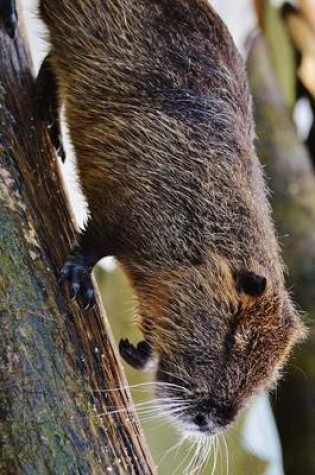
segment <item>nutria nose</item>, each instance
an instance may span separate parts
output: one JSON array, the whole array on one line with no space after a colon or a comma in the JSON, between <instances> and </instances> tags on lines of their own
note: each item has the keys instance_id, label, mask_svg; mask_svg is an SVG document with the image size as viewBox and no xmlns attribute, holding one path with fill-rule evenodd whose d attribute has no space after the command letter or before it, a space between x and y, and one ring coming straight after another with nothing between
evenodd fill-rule
<instances>
[{"instance_id":1,"label":"nutria nose","mask_svg":"<svg viewBox=\"0 0 315 475\"><path fill-rule=\"evenodd\" d=\"M216 429L216 425L215 423L208 414L204 414L201 412L195 415L193 419L193 423L197 426L198 430L199 431L208 435L211 435L215 433Z\"/></svg>"},{"instance_id":2,"label":"nutria nose","mask_svg":"<svg viewBox=\"0 0 315 475\"><path fill-rule=\"evenodd\" d=\"M206 416L204 414L200 413L198 413L194 418L193 422L201 429L206 429L208 425L208 421Z\"/></svg>"},{"instance_id":3,"label":"nutria nose","mask_svg":"<svg viewBox=\"0 0 315 475\"><path fill-rule=\"evenodd\" d=\"M205 412L201 411L196 413L192 421L198 428L202 432L207 432L211 433L218 428L224 428L228 426L235 418L237 413L237 409L234 405L224 406L220 406L212 404L209 412Z\"/></svg>"}]
</instances>

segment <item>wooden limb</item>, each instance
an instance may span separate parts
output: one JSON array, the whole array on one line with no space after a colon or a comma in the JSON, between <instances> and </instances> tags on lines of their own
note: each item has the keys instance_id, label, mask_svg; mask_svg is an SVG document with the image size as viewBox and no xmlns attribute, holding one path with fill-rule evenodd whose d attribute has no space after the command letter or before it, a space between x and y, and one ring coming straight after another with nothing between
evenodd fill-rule
<instances>
[{"instance_id":1,"label":"wooden limb","mask_svg":"<svg viewBox=\"0 0 315 475\"><path fill-rule=\"evenodd\" d=\"M303 474L310 475L315 473L315 453L314 449L315 421L314 403L315 399L315 367L314 363L315 345L315 294L314 290L315 274L315 179L314 170L306 149L299 140L282 92L277 83L271 64L266 44L261 36L256 36L252 41L247 65L254 99L258 137L258 153L265 166L272 194L274 214L282 245L284 257L290 273L289 282L296 301L307 312L308 318L307 323L311 331L308 341L297 352L296 357L278 390L275 405L275 409L284 451L285 473L289 475Z\"/></svg>"},{"instance_id":2,"label":"wooden limb","mask_svg":"<svg viewBox=\"0 0 315 475\"><path fill-rule=\"evenodd\" d=\"M58 287L57 274L75 240L75 233L57 166L57 160L45 129L34 108L34 83L31 73L31 63L20 29L13 42L0 27L0 301L0 472L7 475L28 473L97 474L111 473L120 474L152 474L156 471L145 443L136 413L130 407L131 401L125 377L118 359L106 318L99 305L95 310L83 314L76 303L71 302L67 289Z\"/></svg>"}]
</instances>

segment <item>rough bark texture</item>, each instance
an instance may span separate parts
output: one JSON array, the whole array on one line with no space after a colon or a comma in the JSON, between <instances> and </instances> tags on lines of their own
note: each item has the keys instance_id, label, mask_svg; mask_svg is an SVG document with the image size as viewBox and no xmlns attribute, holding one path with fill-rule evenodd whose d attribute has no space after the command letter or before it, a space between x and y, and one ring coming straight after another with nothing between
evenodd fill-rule
<instances>
[{"instance_id":1,"label":"rough bark texture","mask_svg":"<svg viewBox=\"0 0 315 475\"><path fill-rule=\"evenodd\" d=\"M315 473L315 365L314 361L315 339L315 294L314 290L315 274L315 179L314 170L307 151L298 138L297 133L284 99L275 77L266 46L262 38L257 36L252 42L248 62L248 68L255 105L258 140L258 150L260 157L266 166L266 170L272 192L272 202L285 260L289 270L289 283L296 301L307 313L306 322L310 329L309 339L296 353L296 357L292 360L284 379L277 392L275 410L283 444L285 471L286 475L310 475Z\"/></svg>"},{"instance_id":2,"label":"rough bark texture","mask_svg":"<svg viewBox=\"0 0 315 475\"><path fill-rule=\"evenodd\" d=\"M40 122L34 108L34 83L31 73L30 59L19 32L13 42L0 28L0 305L0 474L96 474L100 473L141 474L155 474L155 469L147 450L135 411L120 411L131 404L128 390L113 390L127 384L112 344L111 333L104 317L99 308L83 314L77 305L70 301L68 290L57 285L57 274L75 240L75 234L57 167L57 161L46 131ZM120 412L108 414L112 410Z\"/></svg>"}]
</instances>

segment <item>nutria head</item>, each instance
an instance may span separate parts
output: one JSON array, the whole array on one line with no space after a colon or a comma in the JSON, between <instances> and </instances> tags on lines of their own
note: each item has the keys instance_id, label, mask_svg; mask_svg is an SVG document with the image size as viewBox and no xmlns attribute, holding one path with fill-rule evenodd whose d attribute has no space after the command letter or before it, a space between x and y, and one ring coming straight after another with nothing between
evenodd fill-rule
<instances>
[{"instance_id":1,"label":"nutria head","mask_svg":"<svg viewBox=\"0 0 315 475\"><path fill-rule=\"evenodd\" d=\"M222 262L210 268L191 268L168 283L169 293L162 306L158 307L160 314L151 316L151 323L144 326L148 344L143 342L138 347L143 356L156 356L156 394L166 413L187 433L195 435L213 435L227 428L253 397L263 390L269 389L275 382L291 348L304 334L303 326L282 283L276 283L269 271L257 273L252 269L231 269ZM119 348L124 358L124 342Z\"/></svg>"},{"instance_id":2,"label":"nutria head","mask_svg":"<svg viewBox=\"0 0 315 475\"><path fill-rule=\"evenodd\" d=\"M180 311L173 337L173 345L160 353L156 379L166 383L165 387L158 385L157 393L159 397L179 401L173 416L186 432L203 433L211 435L221 431L231 424L239 413L255 395L273 385L292 345L300 338L303 332L301 323L290 302L289 297L283 288L271 288L267 277L250 271L241 270L233 273L232 279L217 275L216 285L210 289L202 274L198 275L194 283L183 282L182 294L186 296L178 301L176 296L169 303L172 314L177 313L180 304Z\"/></svg>"}]
</instances>

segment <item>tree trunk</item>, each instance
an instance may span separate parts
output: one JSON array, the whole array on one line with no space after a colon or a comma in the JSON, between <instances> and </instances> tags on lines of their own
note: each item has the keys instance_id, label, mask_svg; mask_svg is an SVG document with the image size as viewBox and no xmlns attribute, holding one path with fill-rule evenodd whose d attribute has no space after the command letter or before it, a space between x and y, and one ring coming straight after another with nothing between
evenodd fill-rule
<instances>
[{"instance_id":1,"label":"tree trunk","mask_svg":"<svg viewBox=\"0 0 315 475\"><path fill-rule=\"evenodd\" d=\"M311 331L308 340L296 353L278 389L275 404L275 411L283 444L285 471L286 475L313 475L315 471L315 337L314 329L315 321L315 294L314 290L315 274L315 175L307 150L301 143L273 71L266 45L261 36L256 36L251 43L248 61L248 69L254 100L258 138L258 153L265 166L272 193L272 203L285 261L289 270L289 286L296 301L307 313L306 322Z\"/></svg>"},{"instance_id":2,"label":"tree trunk","mask_svg":"<svg viewBox=\"0 0 315 475\"><path fill-rule=\"evenodd\" d=\"M13 42L0 27L0 282L0 473L8 474L152 474L156 471L145 443L136 413L130 408L131 400L122 368L119 363L105 315L101 310L99 298L97 308L84 313L70 299L68 290L57 285L57 274L75 241L75 233L57 164L57 158L34 106L34 83L31 72L30 58L22 38L21 27Z\"/></svg>"}]
</instances>

